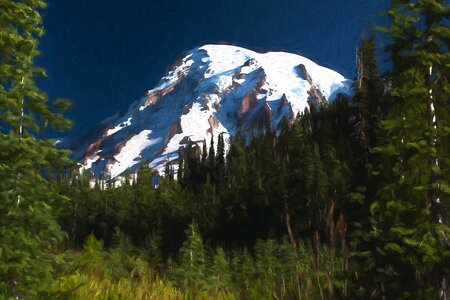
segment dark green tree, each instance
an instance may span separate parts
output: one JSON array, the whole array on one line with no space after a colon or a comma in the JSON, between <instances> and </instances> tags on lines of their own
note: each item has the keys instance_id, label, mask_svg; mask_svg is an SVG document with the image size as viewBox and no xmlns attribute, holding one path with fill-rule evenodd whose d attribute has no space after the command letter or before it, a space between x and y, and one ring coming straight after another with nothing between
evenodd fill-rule
<instances>
[{"instance_id":1,"label":"dark green tree","mask_svg":"<svg viewBox=\"0 0 450 300\"><path fill-rule=\"evenodd\" d=\"M180 250L179 264L173 275L182 287L189 287L194 290L200 290L207 285L206 262L206 254L201 236L198 227L195 223L191 223L186 231L186 239Z\"/></svg>"},{"instance_id":2,"label":"dark green tree","mask_svg":"<svg viewBox=\"0 0 450 300\"><path fill-rule=\"evenodd\" d=\"M371 149L376 145L377 127L377 123L381 116L381 102L383 89L383 85L377 71L377 60L375 52L375 41L374 34L372 31L368 37L363 36L360 48L357 51L357 76L353 87L355 92L354 101L357 105L358 110L357 121L354 134L360 148L361 164L362 167L369 162L369 154Z\"/></svg>"},{"instance_id":3,"label":"dark green tree","mask_svg":"<svg viewBox=\"0 0 450 300\"><path fill-rule=\"evenodd\" d=\"M216 160L214 144L214 137L212 134L211 138L209 150L208 155L208 169L211 176L212 181L214 182L216 178Z\"/></svg>"},{"instance_id":4,"label":"dark green tree","mask_svg":"<svg viewBox=\"0 0 450 300\"><path fill-rule=\"evenodd\" d=\"M389 115L381 124L385 135L374 151L382 156L382 161L377 170L381 183L370 207L373 219L372 224L371 239L375 246L372 250L373 260L371 264L376 275L370 280L377 285L372 288L382 297L386 295L397 298L439 298L444 299L449 297L448 276L450 272L449 229L446 217L448 213L442 203L446 203L450 200L449 179L449 155L448 140L450 129L450 114L448 79L450 58L448 44L450 33L447 27L450 9L447 1L433 0L406 1L394 0L386 14L391 18L390 26L385 30L393 41L387 50L393 63L388 92L390 104Z\"/></svg>"},{"instance_id":5,"label":"dark green tree","mask_svg":"<svg viewBox=\"0 0 450 300\"><path fill-rule=\"evenodd\" d=\"M212 263L210 270L210 275L211 285L215 286L219 288L228 288L231 284L231 276L232 276L229 264L228 263L225 251L221 247L217 247L215 251Z\"/></svg>"},{"instance_id":6,"label":"dark green tree","mask_svg":"<svg viewBox=\"0 0 450 300\"><path fill-rule=\"evenodd\" d=\"M217 176L221 178L226 175L225 174L226 169L225 168L225 145L224 140L223 133L221 133L218 138L217 152L216 157L216 164Z\"/></svg>"},{"instance_id":7,"label":"dark green tree","mask_svg":"<svg viewBox=\"0 0 450 300\"><path fill-rule=\"evenodd\" d=\"M64 236L52 213L52 206L59 202L67 200L57 193L54 184L48 180L56 170L63 170L68 162L67 153L54 147L55 141L36 137L47 128L64 129L71 123L62 117L62 111L69 106L66 101L59 100L49 104L45 93L36 86L34 78L45 75L44 70L35 66L35 58L39 55L38 42L43 33L41 11L45 6L45 2L39 0L15 1L1 0L0 6L0 154L0 290L6 298L32 298L43 297L48 291L55 273L56 257L53 253L54 247Z\"/></svg>"},{"instance_id":8,"label":"dark green tree","mask_svg":"<svg viewBox=\"0 0 450 300\"><path fill-rule=\"evenodd\" d=\"M179 152L178 162L177 177L178 182L183 183L184 183L184 159L182 154L180 150Z\"/></svg>"}]
</instances>

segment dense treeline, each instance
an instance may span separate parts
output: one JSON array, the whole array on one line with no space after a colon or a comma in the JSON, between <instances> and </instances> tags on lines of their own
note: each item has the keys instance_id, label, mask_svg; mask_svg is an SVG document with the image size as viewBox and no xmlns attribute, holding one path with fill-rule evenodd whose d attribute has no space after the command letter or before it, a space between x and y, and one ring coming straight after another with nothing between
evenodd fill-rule
<instances>
[{"instance_id":1,"label":"dense treeline","mask_svg":"<svg viewBox=\"0 0 450 300\"><path fill-rule=\"evenodd\" d=\"M184 280L191 280L188 286L202 285L209 280L207 274L217 270L216 276L230 276L229 282L238 285L244 295L245 287L239 285L271 270L271 294L276 293L282 298L307 297L307 292L295 278L298 274L297 266L310 269L306 276L311 280L318 276L319 282L312 285L324 289L323 293L335 296L348 295L348 284L344 285L344 273L350 270L343 264L350 254L346 211L351 194L353 161L358 159L352 152L359 147L353 143L356 107L351 107L345 98L319 110L302 114L291 124L286 123L276 132L268 128L247 142L239 135L233 138L229 151L225 154L223 136L219 137L216 150L213 145L209 149L190 143L185 150L178 168L180 176L174 181L171 165L166 167L167 172L158 188L153 187L151 170L143 167L134 179L128 176L120 187L104 186L97 180L93 189L87 175L70 176L59 183L60 190L71 200L60 210L59 221L75 245L81 245L91 232L110 246L116 230L129 237L131 242L145 252L151 263L163 273L176 274ZM249 260L250 275L239 275L241 266L231 263L240 259ZM207 268L204 245L211 251L212 264ZM180 259L180 269L171 270L171 259ZM256 280L262 298L268 286ZM185 270L191 259L195 260L195 270ZM188 227L192 239L187 245L185 232ZM290 282L289 287L282 287L282 280ZM323 277L321 267L330 272ZM185 256L186 248L193 247Z\"/></svg>"},{"instance_id":2,"label":"dense treeline","mask_svg":"<svg viewBox=\"0 0 450 300\"><path fill-rule=\"evenodd\" d=\"M449 38L448 21L450 9L446 1L430 0L409 1L394 0L386 14L390 19L390 27L383 29L392 40L386 49L392 66L389 72L381 76L378 71L373 35L364 38L357 54L357 72L352 100L342 97L320 108L312 107L276 128L260 126L260 133L252 137L234 136L227 151L223 135L212 139L208 150L205 143L189 143L174 166L168 163L158 187L154 186L152 170L143 165L136 175L128 175L119 187L109 181L95 179L75 170L65 151L55 149L51 140L35 138L45 128L64 129L71 124L61 116L68 105L63 99L47 104L45 94L35 86L33 78L44 73L32 63L38 54L37 43L43 32L39 12L45 5L41 0L0 1L1 52L0 69L0 298L38 299L209 299L356 299L449 299L450 249L448 218L450 207L450 131Z\"/></svg>"}]
</instances>

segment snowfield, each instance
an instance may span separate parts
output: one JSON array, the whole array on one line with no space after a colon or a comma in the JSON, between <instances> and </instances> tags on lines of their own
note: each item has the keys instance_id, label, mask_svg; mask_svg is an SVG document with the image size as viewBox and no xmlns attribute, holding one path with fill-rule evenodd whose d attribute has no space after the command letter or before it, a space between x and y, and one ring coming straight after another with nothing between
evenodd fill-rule
<instances>
[{"instance_id":1,"label":"snowfield","mask_svg":"<svg viewBox=\"0 0 450 300\"><path fill-rule=\"evenodd\" d=\"M200 143L206 141L208 148L212 135L216 145L219 134L223 133L226 142L240 130L247 138L255 133L259 123L276 129L283 118L292 119L310 105L320 105L325 101L333 101L340 94L351 95L351 82L335 71L320 66L308 59L292 53L278 52L259 53L240 47L225 45L206 45L189 51L181 60L175 62L156 87L150 90L140 99L132 103L125 113L115 115L101 122L100 127L86 136L74 142L74 154L86 170L90 170L95 176L104 175L114 178L128 172L134 172L141 163L146 163L156 170L162 171L166 162L177 160L179 148L185 146L189 140Z\"/></svg>"}]
</instances>

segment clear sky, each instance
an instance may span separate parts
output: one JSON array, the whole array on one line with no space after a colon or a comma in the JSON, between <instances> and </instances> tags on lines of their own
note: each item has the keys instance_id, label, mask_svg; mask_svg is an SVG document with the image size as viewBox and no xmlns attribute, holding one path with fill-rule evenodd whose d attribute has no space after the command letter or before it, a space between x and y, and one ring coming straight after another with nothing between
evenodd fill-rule
<instances>
[{"instance_id":1,"label":"clear sky","mask_svg":"<svg viewBox=\"0 0 450 300\"><path fill-rule=\"evenodd\" d=\"M261 52L279 50L300 54L322 65L340 72L349 79L354 77L355 48L359 43L361 32L383 22L379 13L386 9L389 1L385 0L150 0L48 0L48 7L44 13L44 24L46 31L40 47L43 53L37 62L47 70L49 77L39 81L40 86L49 93L50 98L63 97L73 100L74 106L69 115L77 124L72 134L81 134L94 127L103 119L128 106L133 101L139 98L145 91L154 87L165 72L166 67L185 51L209 43L227 43L245 47Z\"/></svg>"}]
</instances>

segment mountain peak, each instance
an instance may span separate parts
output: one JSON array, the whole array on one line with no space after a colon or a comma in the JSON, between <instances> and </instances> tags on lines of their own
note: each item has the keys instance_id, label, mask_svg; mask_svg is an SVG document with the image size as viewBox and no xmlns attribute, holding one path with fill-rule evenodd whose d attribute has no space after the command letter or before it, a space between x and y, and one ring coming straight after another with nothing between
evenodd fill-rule
<instances>
[{"instance_id":1,"label":"mountain peak","mask_svg":"<svg viewBox=\"0 0 450 300\"><path fill-rule=\"evenodd\" d=\"M351 83L337 72L320 66L308 59L295 54L283 52L274 52L260 53L237 46L209 44L193 49L171 66L156 87L150 90L140 99L132 103L126 112L115 115L103 121L99 127L78 142L79 146L74 148L75 158L81 161L85 169L92 171L95 176L107 173L113 178L127 172L134 172L142 162L149 163L152 168L162 170L166 162L178 159L178 149L185 146L187 140L209 142L212 134L215 140L222 132L226 140L238 131L249 137L256 133L260 124L277 128L283 118L292 119L310 105L320 106L324 101L332 101L340 94L351 94Z\"/></svg>"}]
</instances>

